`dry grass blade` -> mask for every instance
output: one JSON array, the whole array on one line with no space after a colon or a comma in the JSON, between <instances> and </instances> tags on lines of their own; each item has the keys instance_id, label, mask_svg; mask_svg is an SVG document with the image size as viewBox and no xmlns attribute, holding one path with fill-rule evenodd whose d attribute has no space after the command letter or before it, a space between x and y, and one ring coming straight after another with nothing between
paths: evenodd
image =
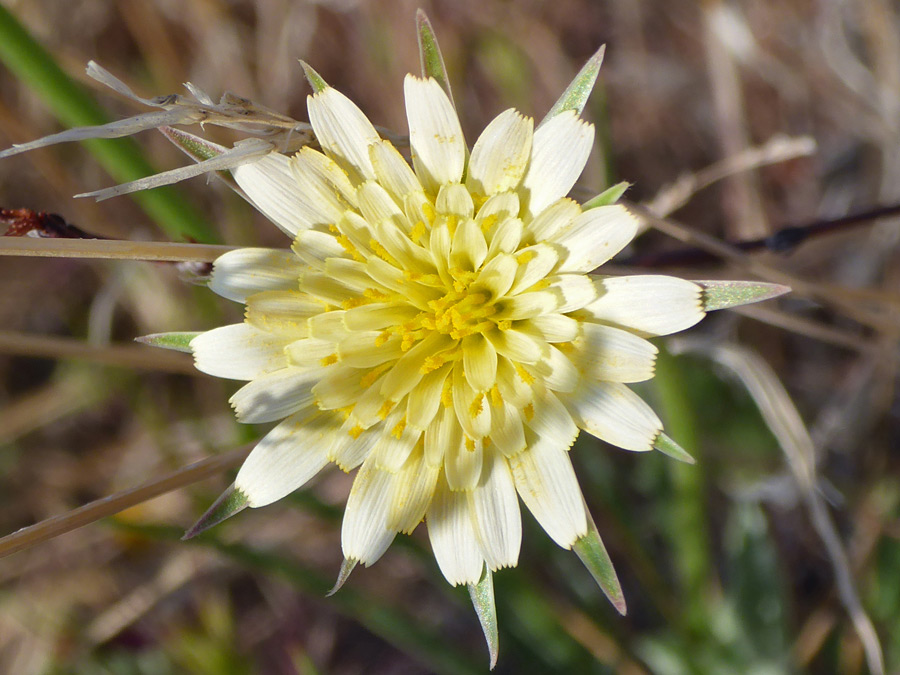
<instances>
[{"instance_id":1,"label":"dry grass blade","mask_svg":"<svg viewBox=\"0 0 900 675\"><path fill-rule=\"evenodd\" d=\"M679 176L676 181L663 187L654 198L644 204L658 215L665 217L684 206L699 191L731 176L765 166L811 155L817 150L815 140L809 136L791 137L777 135L762 145L750 148L715 163L699 171Z\"/></svg>"},{"instance_id":2,"label":"dry grass blade","mask_svg":"<svg viewBox=\"0 0 900 675\"><path fill-rule=\"evenodd\" d=\"M71 511L45 520L17 531L0 539L0 558L10 555L54 538L164 494L197 482L240 464L250 451L250 446L243 446L223 454L201 460L171 473L138 486L89 503Z\"/></svg>"},{"instance_id":3,"label":"dry grass blade","mask_svg":"<svg viewBox=\"0 0 900 675\"><path fill-rule=\"evenodd\" d=\"M65 239L22 237L0 237L0 256L52 257L106 259L172 262L212 262L221 255L235 248L230 246L184 243L127 241L91 239Z\"/></svg>"},{"instance_id":4,"label":"dry grass blade","mask_svg":"<svg viewBox=\"0 0 900 675\"><path fill-rule=\"evenodd\" d=\"M884 351L872 342L847 331L835 328L823 323L761 305L749 305L729 309L734 312L761 322L774 326L826 343L864 353L875 355L880 354Z\"/></svg>"},{"instance_id":5,"label":"dry grass blade","mask_svg":"<svg viewBox=\"0 0 900 675\"><path fill-rule=\"evenodd\" d=\"M772 368L758 355L746 349L731 345L692 345L686 341L681 341L682 346L692 351L701 351L736 374L750 394L785 455L790 470L796 481L814 528L825 546L835 578L839 597L853 624L863 646L870 671L877 675L881 675L885 672L882 648L871 620L864 610L855 586L848 556L817 485L815 450L812 439L795 406Z\"/></svg>"},{"instance_id":6,"label":"dry grass blade","mask_svg":"<svg viewBox=\"0 0 900 675\"><path fill-rule=\"evenodd\" d=\"M0 331L0 353L55 359L76 359L90 361L106 365L153 370L192 375L203 375L194 369L191 359L179 353L151 349L141 346L128 344L94 345L78 339L16 332Z\"/></svg>"}]
</instances>

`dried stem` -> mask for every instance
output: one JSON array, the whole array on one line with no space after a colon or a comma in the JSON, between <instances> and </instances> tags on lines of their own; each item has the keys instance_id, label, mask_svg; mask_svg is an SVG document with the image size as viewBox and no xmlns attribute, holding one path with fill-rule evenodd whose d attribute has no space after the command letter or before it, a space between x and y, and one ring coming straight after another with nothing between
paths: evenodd
<instances>
[{"instance_id":1,"label":"dried stem","mask_svg":"<svg viewBox=\"0 0 900 675\"><path fill-rule=\"evenodd\" d=\"M204 459L136 487L91 502L64 514L58 515L17 531L0 539L0 558L4 557L44 542L161 495L200 481L236 466L242 462L249 452L251 446L242 446L224 454Z\"/></svg>"},{"instance_id":2,"label":"dried stem","mask_svg":"<svg viewBox=\"0 0 900 675\"><path fill-rule=\"evenodd\" d=\"M211 262L223 254L235 248L228 246L187 243L129 241L113 240L35 238L30 237L0 237L0 256L6 255L42 257L88 258L178 262L198 261L203 262Z\"/></svg>"},{"instance_id":3,"label":"dried stem","mask_svg":"<svg viewBox=\"0 0 900 675\"><path fill-rule=\"evenodd\" d=\"M192 375L203 375L194 369L190 358L178 353L148 348L143 346L128 344L94 345L79 339L24 333L0 331L0 352L32 357L56 359L80 359L108 365L153 370Z\"/></svg>"}]
</instances>

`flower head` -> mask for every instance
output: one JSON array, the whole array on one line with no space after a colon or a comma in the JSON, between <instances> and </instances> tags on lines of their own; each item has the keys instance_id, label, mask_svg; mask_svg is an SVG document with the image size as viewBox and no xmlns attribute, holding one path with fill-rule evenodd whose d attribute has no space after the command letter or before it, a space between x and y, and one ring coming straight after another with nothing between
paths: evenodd
<instances>
[{"instance_id":1,"label":"flower head","mask_svg":"<svg viewBox=\"0 0 900 675\"><path fill-rule=\"evenodd\" d=\"M468 152L453 104L436 80L407 76L404 87L413 168L347 97L325 85L309 99L309 117L322 151L306 147L292 157L276 154L234 170L235 179L256 205L294 240L291 252L243 248L217 260L210 285L219 294L247 305L245 322L205 332L191 342L198 368L213 375L250 381L230 400L243 422L282 421L256 446L237 476L235 487L252 507L266 505L297 489L331 461L347 472L359 467L344 515L342 543L346 560L374 564L399 532L411 532L424 518L440 569L451 584L477 583L486 565L492 570L517 564L521 534L519 496L555 542L567 549L588 532L588 518L568 453L580 429L628 450L651 450L663 430L655 413L625 385L652 378L656 348L644 338L684 329L704 317L700 285L664 276L606 278L587 275L621 250L636 234L638 220L619 204L585 210L566 195L583 169L593 143L594 129L573 110L561 112L534 130L533 120L511 109L494 118Z\"/></svg>"}]
</instances>

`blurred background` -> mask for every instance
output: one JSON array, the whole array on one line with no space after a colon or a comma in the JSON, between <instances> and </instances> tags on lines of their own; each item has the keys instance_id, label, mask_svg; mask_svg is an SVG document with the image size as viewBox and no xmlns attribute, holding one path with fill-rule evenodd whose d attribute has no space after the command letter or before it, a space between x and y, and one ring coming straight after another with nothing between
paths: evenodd
<instances>
[{"instance_id":1,"label":"blurred background","mask_svg":"<svg viewBox=\"0 0 900 675\"><path fill-rule=\"evenodd\" d=\"M413 13L421 5L435 25L469 143L491 118L511 105L540 120L591 53L606 43L606 59L585 116L597 126L597 145L577 192L589 196L620 180L633 183L626 196L697 230L735 243L900 202L900 10L889 0L798 0L793 2L657 0L421 0L1 0L0 147L98 120L41 83L42 72L23 70L34 49L13 40L18 22L110 120L146 110L83 76L87 60L99 62L144 96L179 93L190 80L215 98L227 90L303 121L308 88L296 59L305 59L381 126L405 134L402 76L419 68ZM882 217L838 229L781 252L756 252L731 263L647 257L685 247L651 230L620 257L620 271L664 272L695 279L751 277L746 266L765 263L799 280L797 292L748 315L718 312L680 341L657 340L663 353L655 380L639 389L667 422L667 431L699 460L690 467L656 453L637 456L582 437L571 453L576 470L625 592L629 614L620 618L572 553L558 549L527 514L520 567L495 574L501 649L497 673L867 673L864 609L882 643L887 672L900 672L900 407L895 394L900 316L898 221ZM243 512L198 541L177 541L234 477L229 470L0 560L0 672L105 674L228 673L474 673L487 671L488 653L466 593L445 584L430 553L423 527L398 541L373 569L359 569L337 596L325 598L340 566L340 519L351 476L328 471L305 491L262 510ZM237 425L226 402L237 384L193 374L189 359L132 345L133 337L167 330L203 330L240 318L240 309L195 283L197 270L171 264L2 257L0 272L0 535L252 442L267 429ZM162 171L190 161L152 130L119 147L134 161L117 169L100 145L61 145L0 161L0 207L52 212L98 236L165 241L192 236L233 245L287 245L281 234L219 181L197 178L148 196L96 202L71 196L127 180L146 163ZM756 354L772 366L791 399L751 394L722 362L729 353L746 366ZM758 405L771 422L798 410L808 430L771 433ZM816 484L798 489L798 451L817 460ZM812 502L826 505L834 531L809 514Z\"/></svg>"}]
</instances>

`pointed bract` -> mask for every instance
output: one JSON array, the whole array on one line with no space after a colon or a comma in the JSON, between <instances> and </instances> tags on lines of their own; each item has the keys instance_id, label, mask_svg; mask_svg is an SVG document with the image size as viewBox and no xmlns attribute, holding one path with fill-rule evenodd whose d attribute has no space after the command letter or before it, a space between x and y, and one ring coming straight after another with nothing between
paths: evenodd
<instances>
[{"instance_id":1,"label":"pointed bract","mask_svg":"<svg viewBox=\"0 0 900 675\"><path fill-rule=\"evenodd\" d=\"M349 578L352 572L358 563L358 560L348 559L344 559L341 566L337 579L332 589L326 593L326 597L330 597L339 591Z\"/></svg>"},{"instance_id":2,"label":"pointed bract","mask_svg":"<svg viewBox=\"0 0 900 675\"><path fill-rule=\"evenodd\" d=\"M582 207L585 210L610 205L616 203L631 186L627 181L623 181L612 186L583 204Z\"/></svg>"},{"instance_id":3,"label":"pointed bract","mask_svg":"<svg viewBox=\"0 0 900 675\"><path fill-rule=\"evenodd\" d=\"M779 284L753 281L725 281L714 280L710 281L696 281L703 289L703 305L706 312L760 302L778 297L792 291L789 286Z\"/></svg>"},{"instance_id":4,"label":"pointed bract","mask_svg":"<svg viewBox=\"0 0 900 675\"><path fill-rule=\"evenodd\" d=\"M299 62L304 71L305 76L315 94L323 91L329 87L327 83L308 63L303 60L299 60Z\"/></svg>"},{"instance_id":5,"label":"pointed bract","mask_svg":"<svg viewBox=\"0 0 900 675\"><path fill-rule=\"evenodd\" d=\"M243 493L232 485L222 494L193 526L187 530L181 540L188 540L195 537L243 510L249 506L249 501Z\"/></svg>"},{"instance_id":6,"label":"pointed bract","mask_svg":"<svg viewBox=\"0 0 900 675\"><path fill-rule=\"evenodd\" d=\"M572 110L580 115L594 87L605 52L605 45L600 47L582 68L542 121L541 125L560 113L567 110Z\"/></svg>"},{"instance_id":7,"label":"pointed bract","mask_svg":"<svg viewBox=\"0 0 900 675\"><path fill-rule=\"evenodd\" d=\"M695 464L696 460L691 455L672 439L663 433L660 433L654 442L653 448L677 460L690 464Z\"/></svg>"},{"instance_id":8,"label":"pointed bract","mask_svg":"<svg viewBox=\"0 0 900 675\"><path fill-rule=\"evenodd\" d=\"M619 613L624 616L627 612L626 602L612 562L603 544L596 526L585 505L588 522L588 533L583 537L575 542L572 548L598 584L604 593Z\"/></svg>"},{"instance_id":9,"label":"pointed bract","mask_svg":"<svg viewBox=\"0 0 900 675\"><path fill-rule=\"evenodd\" d=\"M452 104L454 104L451 88L444 61L436 36L429 20L423 10L419 9L416 14L416 21L421 70L424 78L433 77L444 90Z\"/></svg>"},{"instance_id":10,"label":"pointed bract","mask_svg":"<svg viewBox=\"0 0 900 675\"><path fill-rule=\"evenodd\" d=\"M135 338L135 341L147 345L177 351L188 353L192 353L190 343L193 339L201 334L200 332L170 332L153 334Z\"/></svg>"},{"instance_id":11,"label":"pointed bract","mask_svg":"<svg viewBox=\"0 0 900 675\"><path fill-rule=\"evenodd\" d=\"M483 631L490 654L490 669L493 670L497 663L499 651L499 643L498 626L493 584L492 573L489 568L485 567L484 573L478 584L468 584L469 594Z\"/></svg>"}]
</instances>

